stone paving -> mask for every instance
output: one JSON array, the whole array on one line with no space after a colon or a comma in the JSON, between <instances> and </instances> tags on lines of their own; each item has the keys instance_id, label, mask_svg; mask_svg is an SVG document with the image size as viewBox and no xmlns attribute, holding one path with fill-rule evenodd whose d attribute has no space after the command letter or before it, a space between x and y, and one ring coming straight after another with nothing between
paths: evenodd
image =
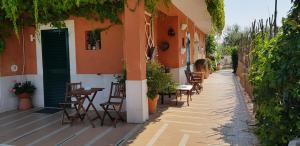
<instances>
[{"instance_id":1,"label":"stone paving","mask_svg":"<svg viewBox=\"0 0 300 146\"><path fill-rule=\"evenodd\" d=\"M253 133L252 135L250 124L252 119L248 109L241 89L237 80L230 70L224 70L212 74L204 83L204 90L198 95L192 95L193 100L190 102L190 106L186 106L185 97L184 95L181 103L176 106L174 99L169 100L167 97L164 105L161 105L158 113L151 116L151 120L132 138L128 140L127 145L142 146L173 146L177 145L182 146L186 145L195 146L209 146L213 145L220 146L234 145L243 146L248 146L257 145L257 141Z\"/></svg>"}]
</instances>

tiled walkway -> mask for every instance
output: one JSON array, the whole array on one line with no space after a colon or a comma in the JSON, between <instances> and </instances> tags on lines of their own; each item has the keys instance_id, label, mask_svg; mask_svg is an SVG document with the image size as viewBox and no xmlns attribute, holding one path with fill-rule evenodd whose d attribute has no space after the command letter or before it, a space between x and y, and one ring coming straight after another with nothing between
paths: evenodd
<instances>
[{"instance_id":1,"label":"tiled walkway","mask_svg":"<svg viewBox=\"0 0 300 146\"><path fill-rule=\"evenodd\" d=\"M73 126L67 125L61 125L61 112L53 114L46 114L34 113L40 108L36 108L28 111L11 111L0 114L0 146L3 144L9 145L26 146L84 146L109 146L117 144L123 139L124 135L136 128L138 125L134 124L118 123L117 128L114 128L110 123L112 122L108 121L106 122L105 126L101 127L99 120L95 120L96 128L92 128L88 121L80 122L81 121L74 122Z\"/></svg>"},{"instance_id":2,"label":"tiled walkway","mask_svg":"<svg viewBox=\"0 0 300 146\"><path fill-rule=\"evenodd\" d=\"M161 111L152 117L153 119L134 137L128 141L128 145L141 146L175 146L177 145L182 146L186 145L193 146L201 146L214 145L219 146L228 145L251 146L256 144L256 138L249 130L250 117L240 89L237 81L230 70L226 71L220 71L211 75L204 83L204 89L200 95L192 95L193 101L191 101L189 108L185 103L181 103L181 105L175 106L175 102L166 100L165 105L160 108Z\"/></svg>"}]
</instances>

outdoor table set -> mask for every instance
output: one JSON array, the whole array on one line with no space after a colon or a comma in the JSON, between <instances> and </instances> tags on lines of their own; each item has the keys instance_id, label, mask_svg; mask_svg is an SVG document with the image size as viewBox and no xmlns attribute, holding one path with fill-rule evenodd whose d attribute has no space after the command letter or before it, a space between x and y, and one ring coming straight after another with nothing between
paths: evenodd
<instances>
[{"instance_id":1,"label":"outdoor table set","mask_svg":"<svg viewBox=\"0 0 300 146\"><path fill-rule=\"evenodd\" d=\"M79 110L76 110L79 117L79 118L83 120L85 116L86 116L89 121L94 128L95 126L96 125L92 122L97 119L98 119L102 121L102 118L96 108L93 102L98 92L98 91L102 91L105 89L103 88L93 88L89 89L81 89L75 90L70 92L71 96L75 97L75 98L78 103L77 108ZM96 117L95 118L91 118L88 112L91 106L92 110L92 111L96 113ZM86 101L88 102L88 105L85 109L84 104L85 100ZM83 113L83 114L80 113L80 109Z\"/></svg>"},{"instance_id":2,"label":"outdoor table set","mask_svg":"<svg viewBox=\"0 0 300 146\"><path fill-rule=\"evenodd\" d=\"M108 115L110 119L114 122L114 126L116 127L116 123L119 118L123 121L124 121L120 114L123 102L125 96L124 92L123 85L121 86L119 83L112 83L110 94L108 102L100 104L100 107L104 109L104 114L102 117L93 102L98 92L102 91L105 89L103 88L82 88L82 87L81 83L67 83L66 88L65 101L58 104L62 107L63 111L62 120L62 124L68 123L72 124L74 120L79 119L82 121L86 118L92 126L94 129L95 125L93 121L98 119L102 122L100 122L101 126L103 125L105 116ZM114 111L117 113L118 117L116 118L112 117L109 111ZM117 98L121 100L119 101L114 101L112 104L111 99L112 98ZM75 109L75 113L71 113L69 109ZM91 117L91 113L95 113L96 117ZM107 108L111 105L113 105L113 109ZM87 102L87 106L83 106L86 104L83 104ZM114 91L114 95L112 96L113 91ZM102 105L105 104L105 106Z\"/></svg>"}]
</instances>

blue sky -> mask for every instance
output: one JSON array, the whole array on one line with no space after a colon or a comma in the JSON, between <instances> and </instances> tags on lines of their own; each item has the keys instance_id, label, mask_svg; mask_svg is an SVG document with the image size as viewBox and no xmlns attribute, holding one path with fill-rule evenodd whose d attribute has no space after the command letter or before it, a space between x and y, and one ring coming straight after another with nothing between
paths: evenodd
<instances>
[{"instance_id":1,"label":"blue sky","mask_svg":"<svg viewBox=\"0 0 300 146\"><path fill-rule=\"evenodd\" d=\"M230 25L237 24L241 26L242 28L247 27L249 27L254 19L258 19L262 18L266 19L274 13L275 0L225 0L225 15L226 19L225 20L226 26L225 27ZM281 18L286 16L291 6L290 0L278 0L278 24L281 25Z\"/></svg>"}]
</instances>

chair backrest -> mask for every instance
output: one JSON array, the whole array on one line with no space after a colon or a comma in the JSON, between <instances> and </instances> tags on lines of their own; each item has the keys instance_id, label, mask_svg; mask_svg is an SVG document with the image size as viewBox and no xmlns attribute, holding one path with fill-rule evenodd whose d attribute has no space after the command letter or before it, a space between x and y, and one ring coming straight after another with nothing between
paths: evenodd
<instances>
[{"instance_id":1,"label":"chair backrest","mask_svg":"<svg viewBox=\"0 0 300 146\"><path fill-rule=\"evenodd\" d=\"M112 82L111 85L110 93L109 97L109 101L110 103L111 99L120 99L124 100L122 99L126 98L126 94L125 85L124 83L116 83Z\"/></svg>"},{"instance_id":2,"label":"chair backrest","mask_svg":"<svg viewBox=\"0 0 300 146\"><path fill-rule=\"evenodd\" d=\"M198 81L203 82L204 78L204 72L195 72L191 73L191 80L194 81Z\"/></svg>"},{"instance_id":3,"label":"chair backrest","mask_svg":"<svg viewBox=\"0 0 300 146\"><path fill-rule=\"evenodd\" d=\"M185 70L185 72L186 78L188 83L190 83L191 79L191 72L187 70Z\"/></svg>"},{"instance_id":4,"label":"chair backrest","mask_svg":"<svg viewBox=\"0 0 300 146\"><path fill-rule=\"evenodd\" d=\"M66 90L65 97L65 101L69 101L70 99L70 93L75 90L81 89L82 87L82 83L80 82L78 83L66 83Z\"/></svg>"}]
</instances>

